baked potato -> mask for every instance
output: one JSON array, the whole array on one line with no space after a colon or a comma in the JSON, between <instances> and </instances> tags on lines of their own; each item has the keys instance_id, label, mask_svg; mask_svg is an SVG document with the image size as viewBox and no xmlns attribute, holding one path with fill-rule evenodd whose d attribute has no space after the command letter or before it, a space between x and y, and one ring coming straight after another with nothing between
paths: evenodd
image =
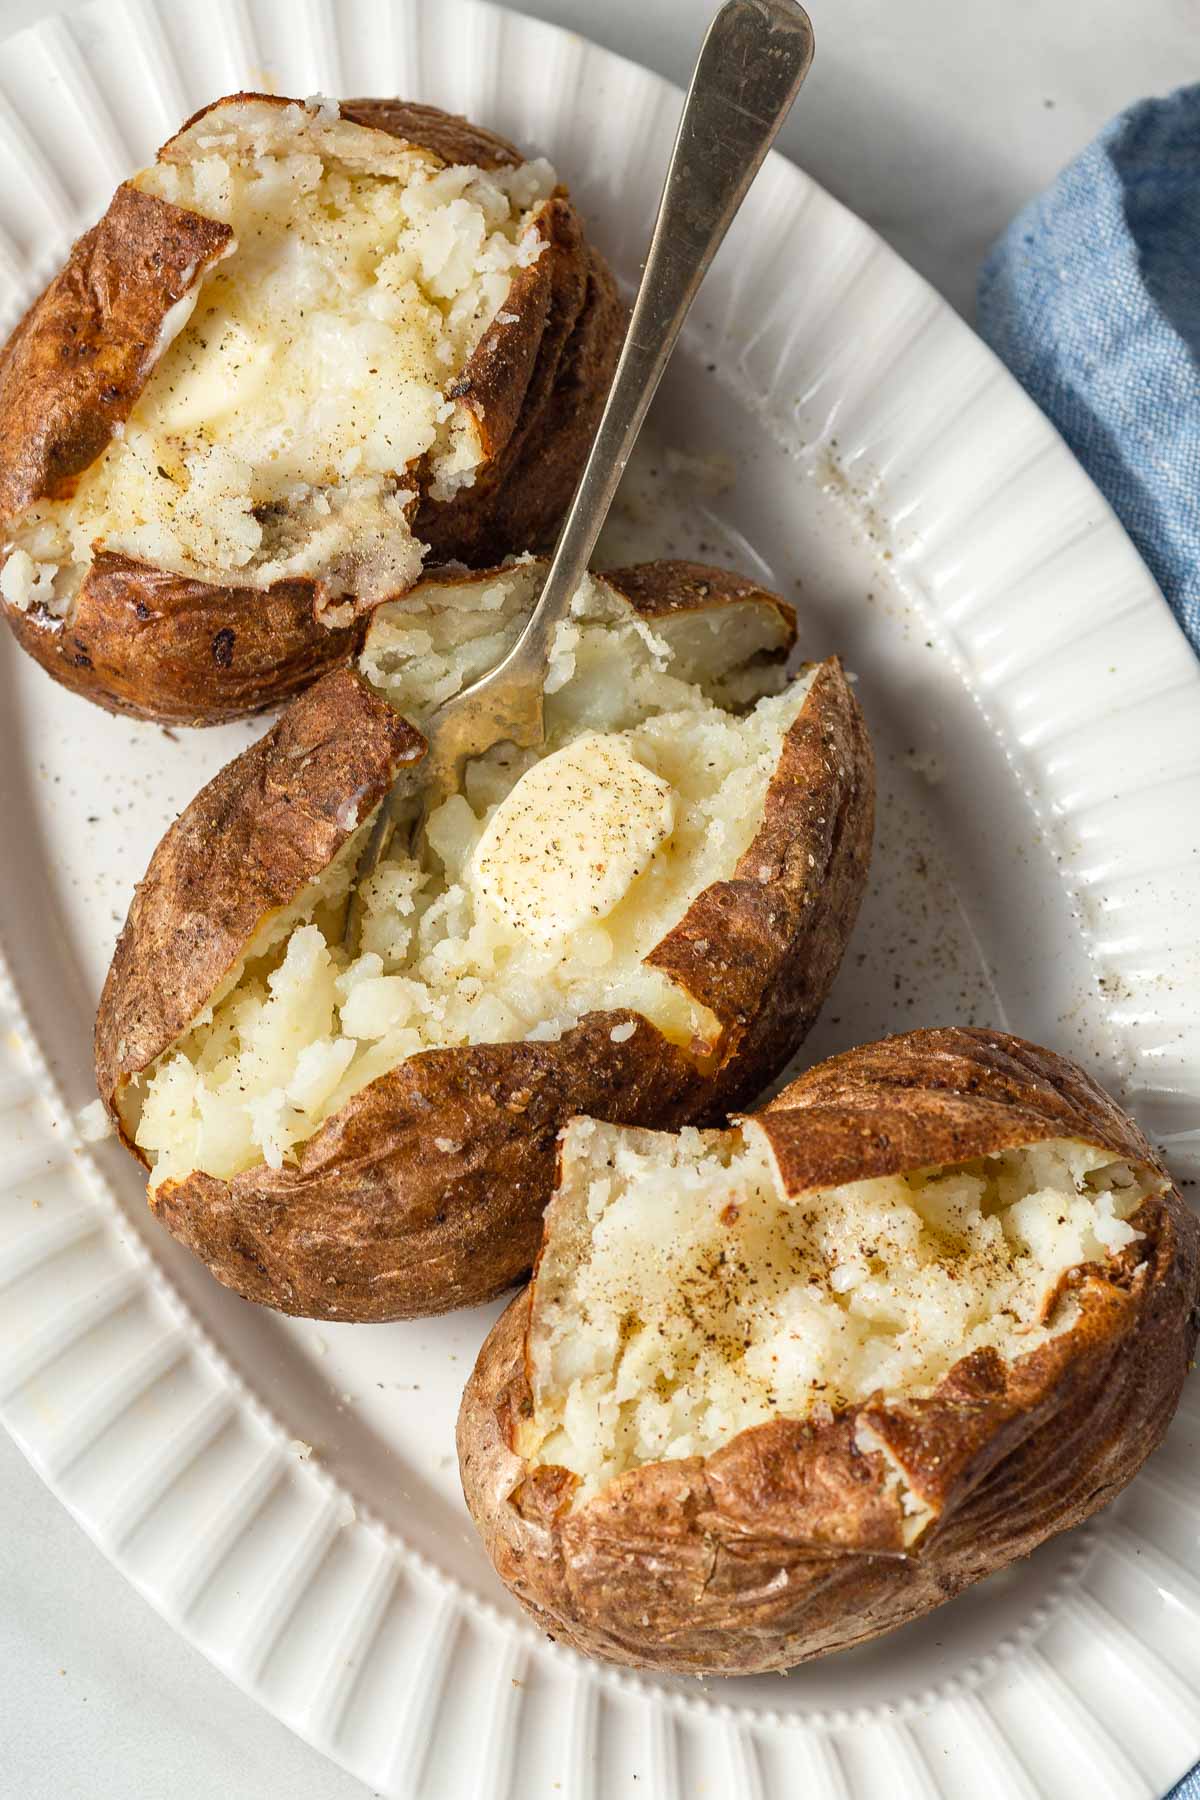
<instances>
[{"instance_id":1,"label":"baked potato","mask_svg":"<svg viewBox=\"0 0 1200 1800\"><path fill-rule=\"evenodd\" d=\"M365 1322L420 1315L487 1300L529 1271L554 1178L557 1130L571 1114L670 1125L719 1115L759 1093L802 1039L835 974L864 889L872 831L873 765L861 713L836 658L785 674L795 621L783 601L720 569L664 562L585 579L556 642L546 688L547 742L537 754L502 746L467 766L463 791L431 813L418 863L398 830L391 855L367 882L357 955L341 947L348 884L380 798L406 765L417 805L425 712L500 656L530 610L546 565L527 560L506 569L429 582L376 612L358 668L331 672L294 703L273 731L219 774L167 832L132 903L102 995L95 1035L98 1087L127 1144L150 1168L150 1207L229 1287L288 1313Z\"/></svg>"},{"instance_id":2,"label":"baked potato","mask_svg":"<svg viewBox=\"0 0 1200 1800\"><path fill-rule=\"evenodd\" d=\"M57 680L109 709L192 726L220 722L276 705L355 654L368 609L413 587L425 559L482 565L548 540L570 496L606 392L623 327L615 286L551 168L488 132L429 107L388 100L308 101L238 93L202 110L161 149L156 163L127 180L0 351L0 600L17 639Z\"/></svg>"},{"instance_id":3,"label":"baked potato","mask_svg":"<svg viewBox=\"0 0 1200 1800\"><path fill-rule=\"evenodd\" d=\"M465 1496L495 1568L542 1629L578 1649L621 1664L736 1675L782 1668L864 1641L913 1619L1108 1503L1163 1437L1196 1346L1200 1229L1138 1129L1072 1062L998 1031L946 1029L916 1032L842 1054L802 1075L762 1111L721 1132L668 1134L581 1119L568 1124L534 1281L505 1311L485 1343L463 1398L457 1436Z\"/></svg>"}]
</instances>

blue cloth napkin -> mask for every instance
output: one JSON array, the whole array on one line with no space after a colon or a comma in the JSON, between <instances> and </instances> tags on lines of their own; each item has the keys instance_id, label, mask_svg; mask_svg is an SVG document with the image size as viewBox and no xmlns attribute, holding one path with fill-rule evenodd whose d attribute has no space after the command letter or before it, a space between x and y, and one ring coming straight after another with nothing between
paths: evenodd
<instances>
[{"instance_id":1,"label":"blue cloth napkin","mask_svg":"<svg viewBox=\"0 0 1200 1800\"><path fill-rule=\"evenodd\" d=\"M1117 116L1041 197L1021 212L985 260L978 289L979 330L1058 429L1110 502L1153 573L1194 648L1200 651L1200 84L1159 99L1144 100Z\"/></svg>"},{"instance_id":2,"label":"blue cloth napkin","mask_svg":"<svg viewBox=\"0 0 1200 1800\"><path fill-rule=\"evenodd\" d=\"M1015 220L984 261L978 292L979 329L1056 427L1109 500L1153 573L1194 648L1200 651L1200 84L1129 107ZM1200 1800L1200 1764L1169 1795L1167 1800Z\"/></svg>"},{"instance_id":3,"label":"blue cloth napkin","mask_svg":"<svg viewBox=\"0 0 1200 1800\"><path fill-rule=\"evenodd\" d=\"M1200 1765L1198 1765L1166 1796L1166 1800L1200 1800Z\"/></svg>"}]
</instances>

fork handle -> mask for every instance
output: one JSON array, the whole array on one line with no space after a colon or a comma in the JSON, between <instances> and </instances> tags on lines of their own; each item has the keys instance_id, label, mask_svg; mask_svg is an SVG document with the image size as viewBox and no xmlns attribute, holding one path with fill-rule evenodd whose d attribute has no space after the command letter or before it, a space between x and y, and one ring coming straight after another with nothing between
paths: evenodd
<instances>
[{"instance_id":1,"label":"fork handle","mask_svg":"<svg viewBox=\"0 0 1200 1800\"><path fill-rule=\"evenodd\" d=\"M642 424L693 299L755 175L789 111L813 58L813 34L808 16L797 0L727 0L709 27L686 96L639 288L609 394L585 465L560 532L539 601L512 656L539 646L547 656L555 627L567 615Z\"/></svg>"}]
</instances>

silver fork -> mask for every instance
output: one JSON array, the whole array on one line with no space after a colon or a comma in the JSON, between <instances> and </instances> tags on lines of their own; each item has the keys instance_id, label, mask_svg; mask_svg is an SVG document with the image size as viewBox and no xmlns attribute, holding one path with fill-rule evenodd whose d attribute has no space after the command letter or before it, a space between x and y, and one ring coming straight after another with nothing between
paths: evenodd
<instances>
[{"instance_id":1,"label":"silver fork","mask_svg":"<svg viewBox=\"0 0 1200 1800\"><path fill-rule=\"evenodd\" d=\"M562 527L539 598L516 643L494 668L441 705L423 729L429 748L419 767L423 802L412 841L417 847L428 816L460 786L464 764L501 742L532 750L544 742L543 687L557 628L569 612L643 421L695 294L809 69L814 37L807 14L797 0L726 0L705 37L683 108L643 272L618 364L595 437ZM412 780L406 776L386 796L357 868L347 912L344 942L354 948L362 919L358 886L384 858L401 815L411 810Z\"/></svg>"}]
</instances>

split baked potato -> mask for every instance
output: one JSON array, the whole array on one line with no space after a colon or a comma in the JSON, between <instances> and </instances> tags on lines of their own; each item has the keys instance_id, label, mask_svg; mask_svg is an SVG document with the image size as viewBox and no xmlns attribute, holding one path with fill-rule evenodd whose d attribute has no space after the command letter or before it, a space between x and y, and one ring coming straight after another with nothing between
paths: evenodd
<instances>
[{"instance_id":1,"label":"split baked potato","mask_svg":"<svg viewBox=\"0 0 1200 1800\"><path fill-rule=\"evenodd\" d=\"M873 763L861 712L836 658L786 674L795 621L787 604L721 569L662 562L585 579L557 639L546 685L547 744L537 753L499 746L467 767L463 791L431 814L418 863L398 830L391 855L367 882L357 953L342 948L347 889L379 801L406 768L417 808L427 711L501 657L530 611L546 566L527 558L501 570L426 581L406 600L378 608L357 666L326 675L198 795L164 837L136 894L103 991L95 1034L98 1087L127 1144L149 1167L152 1210L229 1287L287 1312L331 1319L381 1321L480 1303L530 1269L554 1179L557 1131L572 1114L671 1127L719 1116L759 1094L803 1038L836 972L865 887L873 823Z\"/></svg>"},{"instance_id":2,"label":"split baked potato","mask_svg":"<svg viewBox=\"0 0 1200 1800\"><path fill-rule=\"evenodd\" d=\"M1194 1352L1200 1312L1200 1228L1136 1126L1070 1061L997 1031L947 1029L916 1032L845 1053L811 1070L733 1130L673 1135L579 1119L568 1125L536 1275L486 1339L462 1403L457 1436L465 1496L494 1565L542 1629L578 1649L617 1663L734 1675L782 1668L864 1641L918 1616L1111 1501L1162 1438Z\"/></svg>"},{"instance_id":3,"label":"split baked potato","mask_svg":"<svg viewBox=\"0 0 1200 1800\"><path fill-rule=\"evenodd\" d=\"M0 350L0 601L18 641L63 684L110 709L192 726L223 721L276 705L355 653L368 609L413 587L425 559L483 565L549 540L575 486L619 349L623 317L613 283L552 169L488 132L429 107L388 100L303 102L238 93L199 112L116 197Z\"/></svg>"}]
</instances>

